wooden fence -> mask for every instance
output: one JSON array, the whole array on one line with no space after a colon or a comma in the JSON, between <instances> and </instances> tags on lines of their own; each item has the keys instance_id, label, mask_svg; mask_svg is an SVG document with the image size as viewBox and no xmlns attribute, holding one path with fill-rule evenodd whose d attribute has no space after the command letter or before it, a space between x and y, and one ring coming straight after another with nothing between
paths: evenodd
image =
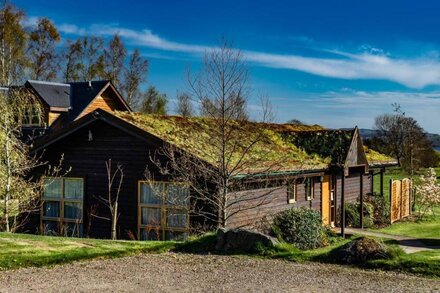
<instances>
[{"instance_id":1,"label":"wooden fence","mask_svg":"<svg viewBox=\"0 0 440 293\"><path fill-rule=\"evenodd\" d=\"M412 183L410 179L406 178L401 180L390 180L390 206L391 210L390 214L391 218L391 223L401 219L409 216L411 211L411 197Z\"/></svg>"}]
</instances>

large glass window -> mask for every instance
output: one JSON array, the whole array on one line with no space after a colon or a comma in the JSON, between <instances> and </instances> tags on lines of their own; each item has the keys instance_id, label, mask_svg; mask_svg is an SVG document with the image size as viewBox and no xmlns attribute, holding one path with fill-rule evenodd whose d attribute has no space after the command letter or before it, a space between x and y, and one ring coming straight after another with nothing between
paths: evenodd
<instances>
[{"instance_id":1,"label":"large glass window","mask_svg":"<svg viewBox=\"0 0 440 293\"><path fill-rule=\"evenodd\" d=\"M41 229L44 234L81 237L83 232L83 208L84 186L84 180L81 178L46 178L43 193L42 220L42 225Z\"/></svg>"},{"instance_id":2,"label":"large glass window","mask_svg":"<svg viewBox=\"0 0 440 293\"><path fill-rule=\"evenodd\" d=\"M185 240L188 234L189 220L189 189L187 185L182 183L158 182L153 183L145 182L139 182L139 234L141 239L146 240Z\"/></svg>"}]
</instances>

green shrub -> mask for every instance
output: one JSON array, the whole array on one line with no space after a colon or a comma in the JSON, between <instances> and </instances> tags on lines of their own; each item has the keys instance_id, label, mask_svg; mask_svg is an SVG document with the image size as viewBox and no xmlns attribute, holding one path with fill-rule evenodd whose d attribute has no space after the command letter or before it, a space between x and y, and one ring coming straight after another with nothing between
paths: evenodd
<instances>
[{"instance_id":1,"label":"green shrub","mask_svg":"<svg viewBox=\"0 0 440 293\"><path fill-rule=\"evenodd\" d=\"M327 234L322 224L321 214L314 210L303 208L292 208L292 209L284 211L276 215L273 221L272 230L277 237L281 240L291 244L301 249L311 249L319 247L328 242L327 238Z\"/></svg>"},{"instance_id":2,"label":"green shrub","mask_svg":"<svg viewBox=\"0 0 440 293\"><path fill-rule=\"evenodd\" d=\"M347 227L351 227L360 228L360 221L361 205L359 201L351 203L345 203L345 223ZM372 227L374 225L374 221L373 216L375 211L375 207L370 202L364 201L363 216L363 227L366 228ZM340 219L341 211L339 207L338 212L338 219Z\"/></svg>"},{"instance_id":3,"label":"green shrub","mask_svg":"<svg viewBox=\"0 0 440 293\"><path fill-rule=\"evenodd\" d=\"M372 206L372 213L370 214L373 221L373 225L378 228L386 226L390 224L390 210L389 205L383 196L379 195L381 194L374 193L373 195L367 195L364 200L365 203L367 203Z\"/></svg>"}]
</instances>

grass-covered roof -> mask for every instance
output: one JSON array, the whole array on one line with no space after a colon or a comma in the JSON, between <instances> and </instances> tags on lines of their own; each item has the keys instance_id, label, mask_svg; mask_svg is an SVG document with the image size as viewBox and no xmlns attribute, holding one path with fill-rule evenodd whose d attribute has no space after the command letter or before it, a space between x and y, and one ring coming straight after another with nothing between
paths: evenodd
<instances>
[{"instance_id":1,"label":"grass-covered roof","mask_svg":"<svg viewBox=\"0 0 440 293\"><path fill-rule=\"evenodd\" d=\"M253 140L255 135L263 135L247 154L243 164L240 169L240 173L251 173L270 169L274 171L298 171L326 169L330 164L344 160L351 142L353 131L341 130L327 130L317 125L312 126L288 124L254 123L249 122L239 124L235 122L236 133L245 132L249 134L239 138L244 140L242 147L245 148ZM152 115L124 112L113 112L116 116L157 137L215 166L219 157L212 135L218 128L216 121L212 119L201 117L191 117ZM389 158L369 149L366 156L376 160L390 161ZM240 160L244 150L238 149L232 156L231 165ZM258 134L254 130L258 128Z\"/></svg>"}]
</instances>

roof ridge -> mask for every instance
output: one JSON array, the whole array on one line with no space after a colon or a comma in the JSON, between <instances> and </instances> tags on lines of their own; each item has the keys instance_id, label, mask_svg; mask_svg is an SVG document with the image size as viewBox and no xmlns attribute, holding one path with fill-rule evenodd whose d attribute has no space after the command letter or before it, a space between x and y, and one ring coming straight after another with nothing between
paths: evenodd
<instances>
[{"instance_id":1,"label":"roof ridge","mask_svg":"<svg viewBox=\"0 0 440 293\"><path fill-rule=\"evenodd\" d=\"M48 81L32 80L26 80L30 83L36 83L41 84L54 85L65 86L69 86L70 88L70 84L66 83L54 82Z\"/></svg>"},{"instance_id":2,"label":"roof ridge","mask_svg":"<svg viewBox=\"0 0 440 293\"><path fill-rule=\"evenodd\" d=\"M70 84L74 84L87 83L92 82L92 83L99 82L111 82L111 80L105 79L101 79L99 80L94 80L80 81L68 82L69 86Z\"/></svg>"}]
</instances>

